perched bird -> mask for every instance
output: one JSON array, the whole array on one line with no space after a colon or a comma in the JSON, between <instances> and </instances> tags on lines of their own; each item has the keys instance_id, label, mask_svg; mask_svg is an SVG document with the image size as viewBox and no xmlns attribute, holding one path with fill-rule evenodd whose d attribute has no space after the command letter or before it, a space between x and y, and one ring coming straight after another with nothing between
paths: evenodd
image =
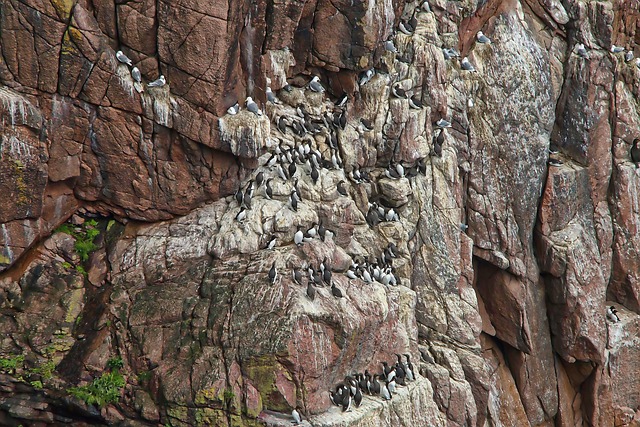
<instances>
[{"instance_id":1,"label":"perched bird","mask_svg":"<svg viewBox=\"0 0 640 427\"><path fill-rule=\"evenodd\" d=\"M289 198L290 204L290 206L293 211L297 212L298 206L298 200L295 194L296 194L295 189L294 189L290 195L290 200Z\"/></svg>"},{"instance_id":2,"label":"perched bird","mask_svg":"<svg viewBox=\"0 0 640 427\"><path fill-rule=\"evenodd\" d=\"M241 205L243 201L244 193L243 194L242 188L239 188L235 194L234 196L239 206L240 205Z\"/></svg>"},{"instance_id":3,"label":"perched bird","mask_svg":"<svg viewBox=\"0 0 640 427\"><path fill-rule=\"evenodd\" d=\"M132 66L132 62L130 58L129 58L120 50L116 52L116 57L118 61L125 64L129 66Z\"/></svg>"},{"instance_id":4,"label":"perched bird","mask_svg":"<svg viewBox=\"0 0 640 427\"><path fill-rule=\"evenodd\" d=\"M373 130L374 128L373 122L369 120L364 118L361 118L360 121L364 130L368 132Z\"/></svg>"},{"instance_id":5,"label":"perched bird","mask_svg":"<svg viewBox=\"0 0 640 427\"><path fill-rule=\"evenodd\" d=\"M313 184L316 185L319 178L319 171L315 165L312 165L311 172L311 176Z\"/></svg>"},{"instance_id":6,"label":"perched bird","mask_svg":"<svg viewBox=\"0 0 640 427\"><path fill-rule=\"evenodd\" d=\"M477 41L482 44L491 44L491 40L487 37L484 35L482 31L478 31L477 35L476 36Z\"/></svg>"},{"instance_id":7,"label":"perched bird","mask_svg":"<svg viewBox=\"0 0 640 427\"><path fill-rule=\"evenodd\" d=\"M415 375L413 371L413 366L410 360L410 356L408 353L403 355L407 358L407 360L404 364L405 371L407 379L411 381L415 380Z\"/></svg>"},{"instance_id":8,"label":"perched bird","mask_svg":"<svg viewBox=\"0 0 640 427\"><path fill-rule=\"evenodd\" d=\"M396 53L397 51L397 49L394 44L392 40L388 40L383 43L385 50L389 52Z\"/></svg>"},{"instance_id":9,"label":"perched bird","mask_svg":"<svg viewBox=\"0 0 640 427\"><path fill-rule=\"evenodd\" d=\"M407 22L400 21L399 25L398 29L399 27L400 32L401 32L406 35L412 35L414 31L414 28L409 24L411 23Z\"/></svg>"},{"instance_id":10,"label":"perched bird","mask_svg":"<svg viewBox=\"0 0 640 427\"><path fill-rule=\"evenodd\" d=\"M388 387L388 382L386 382L381 385L380 386L380 396L385 400L390 400L392 399L392 395Z\"/></svg>"},{"instance_id":11,"label":"perched bird","mask_svg":"<svg viewBox=\"0 0 640 427\"><path fill-rule=\"evenodd\" d=\"M563 162L561 160L553 158L549 158L548 163L551 166L559 166L563 165Z\"/></svg>"},{"instance_id":12,"label":"perched bird","mask_svg":"<svg viewBox=\"0 0 640 427\"><path fill-rule=\"evenodd\" d=\"M633 50L630 50L625 53L625 61L626 63L631 62L634 58L634 54Z\"/></svg>"},{"instance_id":13,"label":"perched bird","mask_svg":"<svg viewBox=\"0 0 640 427\"><path fill-rule=\"evenodd\" d=\"M452 123L442 118L435 123L435 126L438 128L448 128L452 127Z\"/></svg>"},{"instance_id":14,"label":"perched bird","mask_svg":"<svg viewBox=\"0 0 640 427\"><path fill-rule=\"evenodd\" d=\"M419 109L423 108L423 104L420 98L420 95L416 94L413 95L413 96L409 98L409 105L410 107L415 109Z\"/></svg>"},{"instance_id":15,"label":"perched bird","mask_svg":"<svg viewBox=\"0 0 640 427\"><path fill-rule=\"evenodd\" d=\"M348 101L348 96L346 93L335 102L335 106L341 108L345 106ZM328 128L328 125L327 126Z\"/></svg>"},{"instance_id":16,"label":"perched bird","mask_svg":"<svg viewBox=\"0 0 640 427\"><path fill-rule=\"evenodd\" d=\"M371 80L375 74L375 69L371 68L360 73L359 79L358 84L359 82L359 86L363 86Z\"/></svg>"},{"instance_id":17,"label":"perched bird","mask_svg":"<svg viewBox=\"0 0 640 427\"><path fill-rule=\"evenodd\" d=\"M166 84L166 80L164 75L159 75L161 76L157 79L147 84L149 85L146 86L151 87L161 87L165 85Z\"/></svg>"},{"instance_id":18,"label":"perched bird","mask_svg":"<svg viewBox=\"0 0 640 427\"><path fill-rule=\"evenodd\" d=\"M231 115L235 115L239 112L240 108L239 103L235 102L237 103L233 105L227 109L227 113Z\"/></svg>"},{"instance_id":19,"label":"perched bird","mask_svg":"<svg viewBox=\"0 0 640 427\"><path fill-rule=\"evenodd\" d=\"M470 63L466 57L462 59L461 64L461 68L466 71L470 71L472 72L476 71L474 66Z\"/></svg>"},{"instance_id":20,"label":"perched bird","mask_svg":"<svg viewBox=\"0 0 640 427\"><path fill-rule=\"evenodd\" d=\"M588 59L589 59L589 54L584 45L585 44L579 43L577 43L575 48L578 55L583 58Z\"/></svg>"},{"instance_id":21,"label":"perched bird","mask_svg":"<svg viewBox=\"0 0 640 427\"><path fill-rule=\"evenodd\" d=\"M431 11L430 6L428 0L425 0L421 5L422 10L425 12L430 13Z\"/></svg>"},{"instance_id":22,"label":"perched bird","mask_svg":"<svg viewBox=\"0 0 640 427\"><path fill-rule=\"evenodd\" d=\"M324 87L322 85L318 76L314 76L310 82L308 86L309 86L309 89L315 92L320 92L320 93L325 91Z\"/></svg>"},{"instance_id":23,"label":"perched bird","mask_svg":"<svg viewBox=\"0 0 640 427\"><path fill-rule=\"evenodd\" d=\"M247 97L246 102L246 106L249 111L253 113L257 116L262 116L262 113L259 108L257 104L253 101L252 97Z\"/></svg>"},{"instance_id":24,"label":"perched bird","mask_svg":"<svg viewBox=\"0 0 640 427\"><path fill-rule=\"evenodd\" d=\"M351 407L352 399L351 394L348 390L342 401L342 412L347 412L351 411Z\"/></svg>"},{"instance_id":25,"label":"perched bird","mask_svg":"<svg viewBox=\"0 0 640 427\"><path fill-rule=\"evenodd\" d=\"M258 187L263 183L264 179L264 172L261 171L256 175L255 180L255 186Z\"/></svg>"},{"instance_id":26,"label":"perched bird","mask_svg":"<svg viewBox=\"0 0 640 427\"><path fill-rule=\"evenodd\" d=\"M334 297L341 298L343 297L343 294L341 290L334 285L336 284L332 284L331 290Z\"/></svg>"},{"instance_id":27,"label":"perched bird","mask_svg":"<svg viewBox=\"0 0 640 427\"><path fill-rule=\"evenodd\" d=\"M268 277L271 284L274 284L277 278L277 273L276 262L274 261L268 273Z\"/></svg>"},{"instance_id":28,"label":"perched bird","mask_svg":"<svg viewBox=\"0 0 640 427\"><path fill-rule=\"evenodd\" d=\"M398 85L393 85L391 90L392 94L394 97L403 99L407 97L407 95L404 89Z\"/></svg>"},{"instance_id":29,"label":"perched bird","mask_svg":"<svg viewBox=\"0 0 640 427\"><path fill-rule=\"evenodd\" d=\"M246 216L246 209L243 207L241 207L240 210L236 216L236 220L239 222L243 222L245 220Z\"/></svg>"},{"instance_id":30,"label":"perched bird","mask_svg":"<svg viewBox=\"0 0 640 427\"><path fill-rule=\"evenodd\" d=\"M277 240L276 236L274 235L272 235L266 245L267 249L272 250L276 246Z\"/></svg>"},{"instance_id":31,"label":"perched bird","mask_svg":"<svg viewBox=\"0 0 640 427\"><path fill-rule=\"evenodd\" d=\"M637 139L634 139L632 147L630 151L631 160L632 160L634 164L635 162L636 168L640 167L640 149L638 146L639 142L640 144L640 138L635 138Z\"/></svg>"},{"instance_id":32,"label":"perched bird","mask_svg":"<svg viewBox=\"0 0 640 427\"><path fill-rule=\"evenodd\" d=\"M433 149L434 153L437 157L441 157L442 155L442 149L444 141L444 128L440 128L440 131L438 135L434 137Z\"/></svg>"},{"instance_id":33,"label":"perched bird","mask_svg":"<svg viewBox=\"0 0 640 427\"><path fill-rule=\"evenodd\" d=\"M133 67L131 71L131 75L134 80L135 81L139 83L142 81L140 70L136 67Z\"/></svg>"},{"instance_id":34,"label":"perched bird","mask_svg":"<svg viewBox=\"0 0 640 427\"><path fill-rule=\"evenodd\" d=\"M625 51L624 47L620 46L616 46L615 44L612 44L610 50L610 52L615 53L620 53Z\"/></svg>"},{"instance_id":35,"label":"perched bird","mask_svg":"<svg viewBox=\"0 0 640 427\"><path fill-rule=\"evenodd\" d=\"M279 103L278 102L278 100L274 93L272 92L271 88L267 86L266 91L267 100L272 103L275 104Z\"/></svg>"},{"instance_id":36,"label":"perched bird","mask_svg":"<svg viewBox=\"0 0 640 427\"><path fill-rule=\"evenodd\" d=\"M619 322L620 318L619 319L618 313L614 305L607 308L607 310L606 315L609 320L615 323Z\"/></svg>"},{"instance_id":37,"label":"perched bird","mask_svg":"<svg viewBox=\"0 0 640 427\"><path fill-rule=\"evenodd\" d=\"M316 291L312 281L310 280L308 283L306 293L309 299L313 301L315 299Z\"/></svg>"},{"instance_id":38,"label":"perched bird","mask_svg":"<svg viewBox=\"0 0 640 427\"><path fill-rule=\"evenodd\" d=\"M337 185L337 192L343 196L347 196L348 194L348 193L344 186L345 182L344 180L340 180Z\"/></svg>"},{"instance_id":39,"label":"perched bird","mask_svg":"<svg viewBox=\"0 0 640 427\"><path fill-rule=\"evenodd\" d=\"M302 273L300 269L296 268L294 268L292 273L295 284L296 282L298 285L302 285Z\"/></svg>"},{"instance_id":40,"label":"perched bird","mask_svg":"<svg viewBox=\"0 0 640 427\"><path fill-rule=\"evenodd\" d=\"M270 178L266 181L265 186L265 195L267 199L271 200L273 195L272 188L270 184L270 183L272 180L272 178Z\"/></svg>"},{"instance_id":41,"label":"perched bird","mask_svg":"<svg viewBox=\"0 0 640 427\"><path fill-rule=\"evenodd\" d=\"M299 246L303 243L304 239L304 235L302 229L303 228L299 225L298 225L296 233L294 235L294 243L298 246Z\"/></svg>"},{"instance_id":42,"label":"perched bird","mask_svg":"<svg viewBox=\"0 0 640 427\"><path fill-rule=\"evenodd\" d=\"M294 425L298 425L302 423L302 419L299 410L298 412L299 407L296 407L292 412L293 423Z\"/></svg>"}]
</instances>

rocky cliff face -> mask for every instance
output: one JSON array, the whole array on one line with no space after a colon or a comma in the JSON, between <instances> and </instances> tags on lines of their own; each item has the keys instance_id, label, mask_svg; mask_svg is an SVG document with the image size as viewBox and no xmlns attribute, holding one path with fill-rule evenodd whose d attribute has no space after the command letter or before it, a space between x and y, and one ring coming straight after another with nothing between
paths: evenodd
<instances>
[{"instance_id":1,"label":"rocky cliff face","mask_svg":"<svg viewBox=\"0 0 640 427\"><path fill-rule=\"evenodd\" d=\"M640 136L640 69L627 52L637 53L640 2L563 0L459 1L245 1L209 2L200 0L119 2L6 0L0 4L0 190L0 374L0 425L290 425L290 409L300 406L308 424L321 426L640 426L640 240L639 173L629 154L633 139ZM419 376L389 402L368 396L361 407L344 415L330 404L327 390L352 372L380 371L380 361L395 361L394 352L412 355ZM93 403L79 391L110 370L123 375L112 402ZM307 294L311 266L318 271L323 263L344 296L336 299L330 287L317 284L313 301ZM384 267L386 272L370 281L354 264ZM258 102L260 117L244 108L247 95ZM253 188L251 202L239 202L233 193ZM294 245L297 228L318 234ZM311 76L319 76L325 92L309 90ZM607 306L616 306L620 322L606 320ZM131 66L116 59L118 49L132 60ZM225 113L236 101L242 105L238 115ZM492 43L480 43L475 36L480 29ZM267 86L277 95L277 103L268 102ZM167 85L147 85L163 74ZM142 73L139 83L131 75L133 65ZM268 276L272 265L279 271L273 283ZM349 99L343 107L334 104L345 93ZM293 178L286 177L290 164L297 165ZM297 268L303 275L299 285L292 274ZM329 231L320 239L318 224ZM435 125L442 118L452 126Z\"/></svg>"}]
</instances>

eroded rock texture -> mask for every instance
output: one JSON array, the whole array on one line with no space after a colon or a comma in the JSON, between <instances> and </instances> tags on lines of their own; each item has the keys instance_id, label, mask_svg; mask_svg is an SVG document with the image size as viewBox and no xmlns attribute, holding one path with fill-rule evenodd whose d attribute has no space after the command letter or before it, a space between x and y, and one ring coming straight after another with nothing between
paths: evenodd
<instances>
[{"instance_id":1,"label":"eroded rock texture","mask_svg":"<svg viewBox=\"0 0 640 427\"><path fill-rule=\"evenodd\" d=\"M206 425L225 426L290 425L292 408L300 406L307 426L631 426L640 424L638 328L640 309L640 172L629 156L632 141L640 135L640 67L626 52L640 55L636 45L640 1L413 1L160 1L118 2L6 0L0 9L0 238L0 425ZM419 377L387 402L366 395L362 407L345 414L330 404L327 391L354 371L380 371L380 361L395 361L394 353L410 354ZM97 379L119 357L126 383L113 403L95 406L69 394L69 388ZM313 301L307 294L310 266L317 270L323 261L344 297L335 298L330 287L317 284ZM371 281L347 276L354 263L380 266L392 258L393 269ZM319 226L330 231L294 245L294 232ZM234 193L252 186L260 173L264 180L241 206ZM285 180L270 159L276 153L286 172L295 163L294 177ZM244 109L248 95L259 103L260 117ZM312 74L320 77L325 93L308 89ZM620 322L606 320L606 307L617 307ZM490 45L475 42L479 29L492 39ZM131 66L115 59L119 49L132 60ZM442 48L455 48L461 55L446 59ZM267 102L267 86L278 96L278 103ZM236 116L225 113L237 101L242 108ZM304 159L285 159L291 146ZM272 264L279 270L273 284L267 276ZM293 270L302 270L302 285L294 282ZM164 74L166 86L147 85ZM435 123L444 118L452 123L442 131ZM333 104L345 93L349 99L344 107ZM369 81L360 80L365 70L375 70ZM290 200L293 191L301 196L295 208ZM132 75L133 65L142 73L140 83ZM476 70L462 69L463 56ZM315 184L311 169L321 169Z\"/></svg>"}]
</instances>

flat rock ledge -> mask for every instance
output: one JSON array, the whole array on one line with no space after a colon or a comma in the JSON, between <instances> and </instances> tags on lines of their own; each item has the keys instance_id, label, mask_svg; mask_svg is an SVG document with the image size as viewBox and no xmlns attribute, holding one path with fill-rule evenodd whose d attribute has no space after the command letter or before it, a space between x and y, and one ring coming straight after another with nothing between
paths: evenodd
<instances>
[{"instance_id":1,"label":"flat rock ledge","mask_svg":"<svg viewBox=\"0 0 640 427\"><path fill-rule=\"evenodd\" d=\"M324 413L305 418L300 426L325 427L405 427L421 426L432 427L446 425L446 420L433 401L433 390L430 381L423 377L419 378L405 387L398 387L392 401L383 401L380 397L364 396L361 406L343 414L340 408L333 405ZM289 427L293 426L290 414L285 414L269 411L263 411L258 419L268 427Z\"/></svg>"}]
</instances>

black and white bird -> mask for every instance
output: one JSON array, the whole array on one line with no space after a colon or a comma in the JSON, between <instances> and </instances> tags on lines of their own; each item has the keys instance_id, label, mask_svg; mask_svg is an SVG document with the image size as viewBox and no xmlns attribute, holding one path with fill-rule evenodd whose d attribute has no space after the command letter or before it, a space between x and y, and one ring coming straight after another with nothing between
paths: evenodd
<instances>
[{"instance_id":1,"label":"black and white bird","mask_svg":"<svg viewBox=\"0 0 640 427\"><path fill-rule=\"evenodd\" d=\"M266 246L267 249L272 250L275 248L277 241L277 237L274 235L272 235L269 239Z\"/></svg>"},{"instance_id":2,"label":"black and white bird","mask_svg":"<svg viewBox=\"0 0 640 427\"><path fill-rule=\"evenodd\" d=\"M420 95L416 94L413 95L413 96L409 98L409 105L410 107L415 109L419 109L423 108L423 104L420 98Z\"/></svg>"},{"instance_id":3,"label":"black and white bird","mask_svg":"<svg viewBox=\"0 0 640 427\"><path fill-rule=\"evenodd\" d=\"M324 87L322 85L318 76L314 76L310 82L308 86L309 86L309 89L315 92L320 92L320 93L325 91Z\"/></svg>"},{"instance_id":4,"label":"black and white bird","mask_svg":"<svg viewBox=\"0 0 640 427\"><path fill-rule=\"evenodd\" d=\"M309 299L313 301L315 299L316 291L314 284L312 280L309 280L308 284L307 285L307 289L306 293Z\"/></svg>"},{"instance_id":5,"label":"black and white bird","mask_svg":"<svg viewBox=\"0 0 640 427\"><path fill-rule=\"evenodd\" d=\"M470 71L473 72L477 70L475 68L469 61L466 57L462 59L461 64L461 68L466 71Z\"/></svg>"},{"instance_id":6,"label":"black and white bird","mask_svg":"<svg viewBox=\"0 0 640 427\"><path fill-rule=\"evenodd\" d=\"M347 196L348 194L348 193L344 186L345 182L344 180L340 180L337 185L337 192L343 196Z\"/></svg>"},{"instance_id":7,"label":"black and white bird","mask_svg":"<svg viewBox=\"0 0 640 427\"><path fill-rule=\"evenodd\" d=\"M276 262L274 261L268 273L268 277L271 284L274 284L277 278L277 273Z\"/></svg>"},{"instance_id":8,"label":"black and white bird","mask_svg":"<svg viewBox=\"0 0 640 427\"><path fill-rule=\"evenodd\" d=\"M302 230L302 226L299 225L295 234L294 235L294 243L298 246L302 245L304 241L304 234Z\"/></svg>"},{"instance_id":9,"label":"black and white bird","mask_svg":"<svg viewBox=\"0 0 640 427\"><path fill-rule=\"evenodd\" d=\"M250 96L246 98L246 106L248 110L257 116L262 116L262 112L258 106Z\"/></svg>"},{"instance_id":10,"label":"black and white bird","mask_svg":"<svg viewBox=\"0 0 640 427\"><path fill-rule=\"evenodd\" d=\"M388 387L388 382L386 382L380 385L380 396L385 400L390 400L392 399L392 395Z\"/></svg>"},{"instance_id":11,"label":"black and white bird","mask_svg":"<svg viewBox=\"0 0 640 427\"><path fill-rule=\"evenodd\" d=\"M438 128L448 128L452 127L452 123L448 121L445 119L441 118L435 123L435 127Z\"/></svg>"},{"instance_id":12,"label":"black and white bird","mask_svg":"<svg viewBox=\"0 0 640 427\"><path fill-rule=\"evenodd\" d=\"M294 268L292 273L295 284L302 285L302 273L300 269L296 268Z\"/></svg>"},{"instance_id":13,"label":"black and white bird","mask_svg":"<svg viewBox=\"0 0 640 427\"><path fill-rule=\"evenodd\" d=\"M270 200L272 199L273 195L273 191L271 186L270 183L272 180L272 178L270 178L266 181L265 186L265 197Z\"/></svg>"},{"instance_id":14,"label":"black and white bird","mask_svg":"<svg viewBox=\"0 0 640 427\"><path fill-rule=\"evenodd\" d=\"M391 91L393 96L397 98L405 99L407 96L406 91L398 84L394 85L393 84Z\"/></svg>"},{"instance_id":15,"label":"black and white bird","mask_svg":"<svg viewBox=\"0 0 640 427\"><path fill-rule=\"evenodd\" d=\"M132 66L132 62L130 58L129 58L120 50L116 52L116 57L118 61L125 64L129 66Z\"/></svg>"},{"instance_id":16,"label":"black and white bird","mask_svg":"<svg viewBox=\"0 0 640 427\"><path fill-rule=\"evenodd\" d=\"M331 288L332 294L334 297L341 298L343 297L343 294L341 290L335 286L336 285L332 283Z\"/></svg>"},{"instance_id":17,"label":"black and white bird","mask_svg":"<svg viewBox=\"0 0 640 427\"><path fill-rule=\"evenodd\" d=\"M147 84L149 85L146 86L151 87L163 87L166 83L166 79L164 75L159 75L161 76L157 79Z\"/></svg>"},{"instance_id":18,"label":"black and white bird","mask_svg":"<svg viewBox=\"0 0 640 427\"><path fill-rule=\"evenodd\" d=\"M297 212L298 206L298 200L295 189L291 192L289 199L290 204L290 208L294 211Z\"/></svg>"},{"instance_id":19,"label":"black and white bird","mask_svg":"<svg viewBox=\"0 0 640 427\"><path fill-rule=\"evenodd\" d=\"M478 31L476 38L478 42L478 43L485 44L491 44L491 40L487 37L484 35L482 31Z\"/></svg>"},{"instance_id":20,"label":"black and white bird","mask_svg":"<svg viewBox=\"0 0 640 427\"><path fill-rule=\"evenodd\" d=\"M620 321L620 319L618 315L618 312L614 305L607 308L607 310L606 315L608 319L614 323L616 323Z\"/></svg>"},{"instance_id":21,"label":"black and white bird","mask_svg":"<svg viewBox=\"0 0 640 427\"><path fill-rule=\"evenodd\" d=\"M241 206L240 210L236 216L236 219L237 221L242 223L246 218L246 208L242 207Z\"/></svg>"},{"instance_id":22,"label":"black and white bird","mask_svg":"<svg viewBox=\"0 0 640 427\"><path fill-rule=\"evenodd\" d=\"M240 110L240 108L239 103L236 102L236 103L227 109L227 113L231 115L236 115Z\"/></svg>"}]
</instances>

